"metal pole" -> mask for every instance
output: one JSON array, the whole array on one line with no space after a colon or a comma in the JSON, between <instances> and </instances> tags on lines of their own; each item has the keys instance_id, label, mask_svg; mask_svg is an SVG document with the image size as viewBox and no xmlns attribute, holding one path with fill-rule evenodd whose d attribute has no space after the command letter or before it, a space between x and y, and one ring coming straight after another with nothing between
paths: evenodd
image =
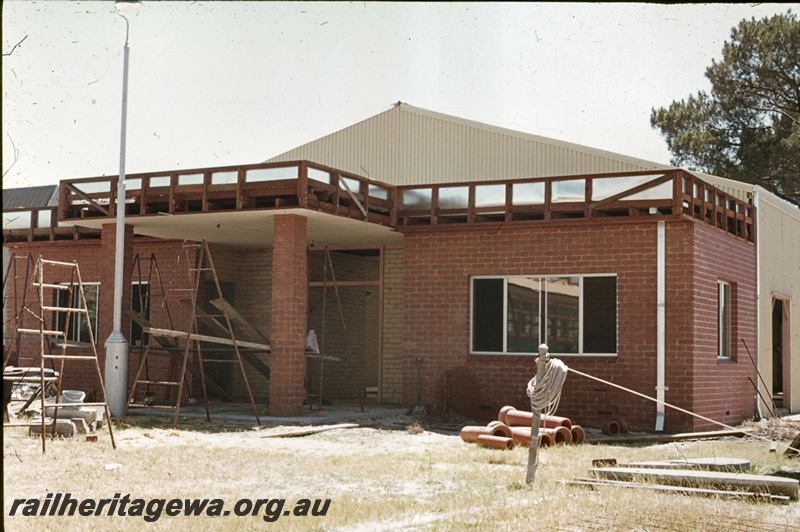
<instances>
[{"instance_id":1,"label":"metal pole","mask_svg":"<svg viewBox=\"0 0 800 532\"><path fill-rule=\"evenodd\" d=\"M121 330L122 324L122 314L125 217L125 172L128 84L129 46L128 40L129 32L129 23L127 17L117 12L126 22L126 36L124 48L123 80L121 122L119 174L117 188L115 259L113 322L113 329L105 344L106 353L104 377L107 403L113 417L120 417L124 415L127 390L128 356L129 348L128 343Z\"/></svg>"}]
</instances>

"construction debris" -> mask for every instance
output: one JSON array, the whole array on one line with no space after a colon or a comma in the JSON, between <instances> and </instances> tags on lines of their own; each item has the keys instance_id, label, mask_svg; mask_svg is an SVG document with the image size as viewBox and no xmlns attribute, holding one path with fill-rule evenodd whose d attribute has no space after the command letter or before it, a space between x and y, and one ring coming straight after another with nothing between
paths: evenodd
<instances>
[{"instance_id":1,"label":"construction debris","mask_svg":"<svg viewBox=\"0 0 800 532\"><path fill-rule=\"evenodd\" d=\"M789 446L784 453L784 455L794 458L800 457L800 432L797 435Z\"/></svg>"},{"instance_id":2,"label":"construction debris","mask_svg":"<svg viewBox=\"0 0 800 532\"><path fill-rule=\"evenodd\" d=\"M353 423L344 423L342 424L328 425L294 429L266 434L261 436L263 438L295 437L310 435L332 430L357 428L361 425Z\"/></svg>"}]
</instances>

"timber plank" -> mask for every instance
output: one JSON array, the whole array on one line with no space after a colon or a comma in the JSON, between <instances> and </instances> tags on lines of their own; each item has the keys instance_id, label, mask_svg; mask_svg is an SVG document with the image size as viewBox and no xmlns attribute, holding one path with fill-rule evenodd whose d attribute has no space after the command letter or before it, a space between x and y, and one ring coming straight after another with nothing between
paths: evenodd
<instances>
[{"instance_id":1,"label":"timber plank","mask_svg":"<svg viewBox=\"0 0 800 532\"><path fill-rule=\"evenodd\" d=\"M611 468L594 468L589 470L591 475L603 479L621 481L637 481L660 482L665 484L707 488L711 486L724 486L748 488L767 492L778 495L785 495L797 500L800 489L800 481L786 478L742 473L711 472L701 471L659 469L615 467Z\"/></svg>"},{"instance_id":2,"label":"timber plank","mask_svg":"<svg viewBox=\"0 0 800 532\"><path fill-rule=\"evenodd\" d=\"M304 436L337 429L343 429L358 428L360 425L353 423L344 423L342 424L328 425L296 429L292 429L284 431L267 434L260 437L264 438L293 437Z\"/></svg>"},{"instance_id":3,"label":"timber plank","mask_svg":"<svg viewBox=\"0 0 800 532\"><path fill-rule=\"evenodd\" d=\"M787 503L792 499L788 496L784 495L776 495L758 492L746 491L739 491L719 490L677 486L621 481L585 478L578 478L572 481L563 481L565 484L570 485L594 487L603 486L612 486L668 492L683 494L712 496L713 497L746 499L749 498L760 499L772 502L778 502Z\"/></svg>"},{"instance_id":4,"label":"timber plank","mask_svg":"<svg viewBox=\"0 0 800 532\"><path fill-rule=\"evenodd\" d=\"M226 345L234 345L234 340L228 338L224 338L198 334L190 334L184 331L169 330L150 327L145 327L143 332L156 336L160 336L178 338L186 338L190 336L192 340L196 340ZM268 352L271 349L269 345L251 342L242 341L236 340L236 345L240 347L249 348Z\"/></svg>"},{"instance_id":5,"label":"timber plank","mask_svg":"<svg viewBox=\"0 0 800 532\"><path fill-rule=\"evenodd\" d=\"M229 319L244 330L253 340L262 342L268 346L270 345L269 339L256 328L249 323L232 305L223 298L217 298L210 301L215 307L227 315Z\"/></svg>"},{"instance_id":6,"label":"timber plank","mask_svg":"<svg viewBox=\"0 0 800 532\"><path fill-rule=\"evenodd\" d=\"M693 470L712 471L745 472L750 471L751 464L749 460L718 457L712 457L708 458L682 459L643 462L639 462L628 464L619 464L618 467L625 468L641 468Z\"/></svg>"}]
</instances>

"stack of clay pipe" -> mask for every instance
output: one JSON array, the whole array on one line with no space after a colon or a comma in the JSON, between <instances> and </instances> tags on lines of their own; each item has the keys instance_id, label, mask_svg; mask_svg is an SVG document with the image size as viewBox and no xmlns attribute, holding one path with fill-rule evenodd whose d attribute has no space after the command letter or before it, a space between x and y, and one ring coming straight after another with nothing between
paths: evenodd
<instances>
[{"instance_id":1,"label":"stack of clay pipe","mask_svg":"<svg viewBox=\"0 0 800 532\"><path fill-rule=\"evenodd\" d=\"M531 427L533 416L532 412L520 411L511 406L504 406L499 412L497 421L493 421L486 426L466 426L461 429L461 439L466 442L474 442L487 447L499 449L513 449L515 444L530 445L531 437ZM539 447L548 447L557 444L579 444L585 442L585 431L578 425L573 426L570 419L556 416L549 416L540 423Z\"/></svg>"}]
</instances>

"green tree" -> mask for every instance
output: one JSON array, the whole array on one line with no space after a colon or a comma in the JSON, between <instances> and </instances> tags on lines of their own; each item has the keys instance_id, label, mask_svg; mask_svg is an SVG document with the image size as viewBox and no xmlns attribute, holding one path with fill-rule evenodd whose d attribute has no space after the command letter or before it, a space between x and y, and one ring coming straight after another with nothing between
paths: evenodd
<instances>
[{"instance_id":1,"label":"green tree","mask_svg":"<svg viewBox=\"0 0 800 532\"><path fill-rule=\"evenodd\" d=\"M707 173L760 185L800 203L800 23L791 11L759 20L743 20L732 29L730 42L725 41L720 62L713 59L705 74L712 84L711 95L701 91L683 100L674 102L667 108L652 109L651 125L661 131L673 156L671 164Z\"/></svg>"}]
</instances>

